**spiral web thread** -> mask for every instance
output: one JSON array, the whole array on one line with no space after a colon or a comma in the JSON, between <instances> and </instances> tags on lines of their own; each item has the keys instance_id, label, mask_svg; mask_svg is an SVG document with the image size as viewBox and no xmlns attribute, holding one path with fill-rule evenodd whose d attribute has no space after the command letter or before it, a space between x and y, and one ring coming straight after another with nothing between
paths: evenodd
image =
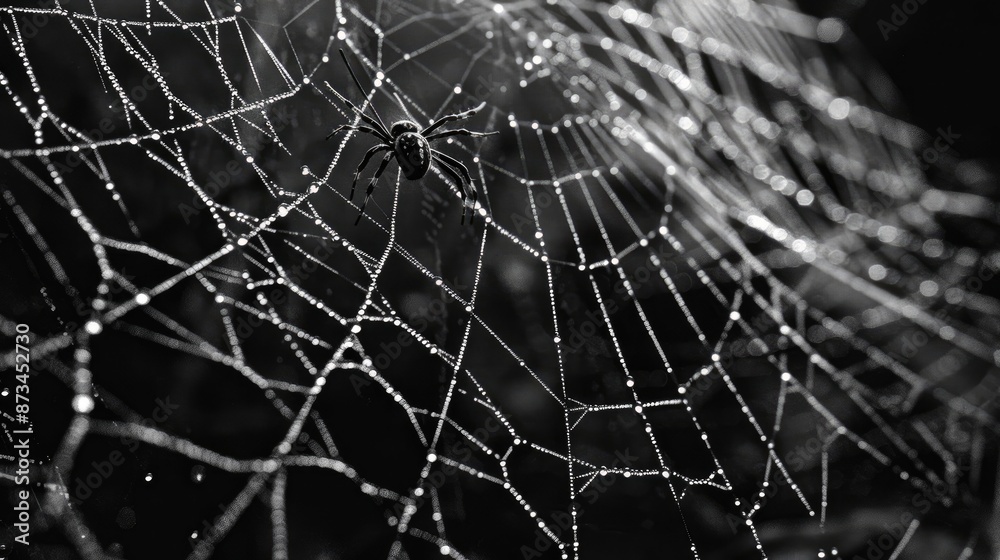
<instances>
[{"instance_id":1,"label":"spiral web thread","mask_svg":"<svg viewBox=\"0 0 1000 560\"><path fill-rule=\"evenodd\" d=\"M35 339L34 357L72 393L58 405L74 410L49 460L35 465L44 511L82 557L99 558L110 545L69 497L80 450L100 438L126 438L182 456L212 471L245 474L244 483L207 526L192 518L190 559L210 557L258 496L268 503L273 558L286 558L295 547L288 490L302 470L331 470L382 511L388 534L379 553L395 559L427 545L454 559L493 557L462 538L470 509L452 490L472 479L504 495L489 506L509 512L526 536L511 545L518 554L587 558L594 539L658 538L695 559L719 548L718 534L767 558L767 528L797 518L815 537L810 551L824 558L864 548L835 529L862 503L830 489L830 473L867 460L897 493L887 500L931 495L942 512L971 507L970 496L988 495L995 382L981 374L994 367L997 302L968 280L995 269L988 253L947 240L943 217L980 218L988 202L946 179L932 187L916 159L927 137L876 107L891 105L838 65L839 23L812 19L785 5L686 0L651 4L436 2L379 2L372 6L297 2L280 7L138 5L130 8L70 2L0 12L10 52L0 77L10 138L3 147L5 219L34 266L57 326ZM222 453L143 418L115 395L119 375L98 364L108 336L157 344L174 355L214 364L226 375L251 382L283 419L282 436L259 458ZM419 122L487 102L469 128L502 131L497 139L435 143L468 166L481 193L476 226L459 228L460 189L436 168L415 188L390 165L360 226L351 226L360 200L346 197L361 152L375 141L361 133L320 142L333 126L358 120L329 90L360 101L336 54L342 47L374 84L372 102L383 115L403 115L394 93ZM382 483L341 450L319 403L330 390L370 401L368 414L404 417L395 436L417 457L404 485ZM119 109L110 133L95 138L93 123L78 123L46 68L53 54L39 43L58 35ZM596 538L600 507L625 508L640 498L655 501L670 517ZM251 203L205 187L214 177L198 151L212 149L237 164ZM406 349L441 368L437 379L378 352L402 333L415 341ZM915 516L891 547L893 558L920 557L907 546L937 520ZM985 557L991 545L973 523L951 557ZM249 347L263 336L290 358L279 376ZM187 211L208 228L168 234L197 241L183 247L149 224L179 224ZM454 314L425 318L406 291L447 302ZM789 453L804 432L821 434L803 465L789 465ZM924 362L900 354L899 333L921 332ZM185 47L188 75L171 66L165 41ZM153 189L188 206L159 207L141 200ZM927 349L961 363L958 369L937 368ZM295 258L317 271L305 278L290 269ZM554 489L527 475L558 472ZM435 399L407 394L415 385L433 387ZM658 497L619 496L631 484ZM177 301L199 301L197 322ZM0 325L9 338L21 317L9 316ZM239 333L244 322L262 325L248 339ZM66 219L62 230L50 225L44 211ZM150 76L138 102L135 77ZM461 459L448 452L458 444L472 451ZM193 75L211 92L194 94ZM484 418L499 429L483 438Z\"/></svg>"}]
</instances>

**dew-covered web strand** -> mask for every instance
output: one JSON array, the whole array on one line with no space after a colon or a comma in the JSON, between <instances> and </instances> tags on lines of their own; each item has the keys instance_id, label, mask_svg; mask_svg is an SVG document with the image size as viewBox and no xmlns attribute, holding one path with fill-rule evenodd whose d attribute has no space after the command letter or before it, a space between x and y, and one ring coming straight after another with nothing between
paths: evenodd
<instances>
[{"instance_id":1,"label":"dew-covered web strand","mask_svg":"<svg viewBox=\"0 0 1000 560\"><path fill-rule=\"evenodd\" d=\"M403 505L402 515L386 517L398 533L389 554L404 550L403 534L434 544L445 556L466 557L449 537L443 500L429 476L441 464L500 487L565 557L584 558L576 498L608 473L666 479L694 557L700 557L695 524L680 507L694 486L725 490L764 558L767 554L756 525L775 471L787 482L805 515L827 521L829 448L842 437L917 488L935 484L941 476L902 435L876 395L807 340L805 320L823 325L866 357L865 369L885 368L913 389L905 408L929 388L921 376L783 282L747 247L732 223L756 230L799 259L875 302L885 312L912 322L990 363L997 356L972 325L937 317L842 266L845 252L797 216L801 209L818 206L829 228L847 228L847 235L920 255L928 244L921 231L889 216L893 224L851 206L819 172L818 164L862 193L874 187L852 170L874 170L891 184L908 178L893 167L874 169L918 145L911 128L852 99L838 97L831 82L799 71L797 46L769 7L746 4L730 11L724 3L682 2L647 14L628 6L581 3L548 9L526 4L478 4L408 17L384 30L357 7L334 6L337 20L320 58L300 49L284 24L284 45L269 45L257 27L276 27L242 11L188 22L162 2L145 3L146 21L107 19L66 9L7 9L4 27L36 99L24 99L0 72L0 85L36 135L35 146L4 149L0 155L39 192L69 214L88 238L101 275L89 320L78 330L37 343L39 356L75 346L71 365L60 378L74 390L74 417L53 460L52 482L62 485L87 434L127 437L227 472L253 474L208 531L191 534L197 543L189 558L207 558L259 493L269 492L274 558L289 557L286 488L299 468L327 469L345 476L365 495ZM574 92L566 114L547 123L519 115L521 108L491 105L517 146L518 163L500 163L483 142L446 144L481 183L483 227L475 231L471 292L452 287L399 238L401 174L387 172L378 190L392 193L388 212L373 199L361 226L382 236L380 250L372 253L315 200L332 195L345 214L359 211L345 190L356 165L343 151L365 135L344 134L319 175L303 164L303 175L313 182L302 193L290 190L246 148L246 127L271 139L287 157L298 158L267 111L315 92L326 100L328 124L359 121L312 78L339 64L334 51L343 47L374 81L359 110L387 102L430 122L475 91L474 69L495 57L494 71L511 90L544 84ZM268 457L238 460L137 421L139 417L101 387L101 371L89 371L91 341L107 328L224 365L257 386L290 426ZM315 404L330 376L356 372L370 378L403 411L426 456L412 487L403 493L372 483L343 459ZM94 139L48 108L20 27L26 13L65 20L86 46L105 88L123 100L129 135ZM221 237L213 250L194 261L174 257L143 240L106 161L128 145L142 149L143 164L167 171L204 204ZM557 367L556 384L533 367L479 309L484 262L500 243L512 243L521 256L542 264L547 323ZM616 404L590 403L569 391L565 325L555 276L579 275L601 318L630 401ZM516 427L467 352L474 327L510 355L525 376L562 410L560 450L530 440ZM696 389L703 380L720 381L768 451L758 495L738 496L697 410ZM773 423L757 416L719 356L735 337L758 341L764 333L740 313L749 304L757 305L808 362L807 372L789 371L791 348L763 348L780 384L773 403ZM377 366L363 340L371 325L389 325L406 332L447 370L439 409L416 408ZM184 132L205 131L240 155L259 181L256 186L280 207L260 217L227 205L205 190L182 142ZM139 31L183 31L216 62L210 72L228 90L231 108L210 115L197 112L162 71ZM467 319L453 352L408 323L385 291L387 261L398 258L456 302ZM657 465L653 468L595 463L574 454L574 431L586 417L624 409L636 412ZM310 260L309 243L328 240L355 259L368 278L351 277L335 261L316 265L346 280L362 301L352 317L296 281L277 259L274 238ZM776 449L787 401L798 396L834 430L822 444L820 495L807 495ZM677 387L677 398L644 400L609 305L614 297L598 281L606 275L621 280L642 334ZM656 311L639 297L626 259L639 256L648 263L684 320L672 327L689 333L710 357L685 381L669 358L670 335L653 328ZM507 460L517 447L563 461L571 532L561 532L514 482ZM278 329L310 383L278 382L248 362L232 317L244 312ZM110 194L136 240L114 239L90 220L52 156L77 153ZM228 348L220 348L155 306L156 299L192 277L212 296ZM713 467L693 476L672 469L650 410L673 407L688 414ZM112 40L154 77L176 125L157 130L141 106L133 103L104 49ZM834 382L913 469L903 468L841 422L803 379L821 373ZM291 322L263 289L281 284L348 331L340 340ZM655 247L669 246L729 318L713 338L666 259ZM83 304L70 274L11 192L3 197L63 290ZM512 446L495 450L449 413L465 399L488 411L511 437ZM115 253L144 255L173 267L175 274L153 285L137 286L112 264ZM439 448L447 426L498 462L501 478L449 457ZM491 210L490 194L519 186L534 229L525 235ZM774 117L769 107L758 107L747 75L796 100L808 116ZM884 156L866 161L825 136L803 141L817 122L877 147ZM991 413L971 400L936 389L931 395L953 411L996 431ZM447 84L426 58L442 47L467 56L458 85ZM69 506L64 523L74 544L88 558L101 555L82 515ZM231 77L219 43L222 32L235 32L249 75L240 83ZM576 261L554 258L547 239L569 238ZM313 222L313 231L277 229L276 222L290 214ZM555 198L562 221L552 221L539 202L542 193ZM441 102L424 107L414 88L441 90ZM91 420L95 399L123 421ZM777 194L765 207L749 194L760 183ZM461 188L436 169L437 186L462 199ZM405 51L394 38L413 34L427 42ZM433 527L414 526L420 508L432 508ZM160 333L128 320L138 313L164 328ZM418 73L422 85L394 79L396 69ZM301 347L323 348L330 358L316 363ZM917 199L927 184L908 192L889 190L899 200ZM932 458L954 465L946 447L932 447ZM130 298L118 302L109 295L113 285L123 286ZM900 551L920 527L915 521L897 545ZM313 455L291 452L302 435ZM636 199L657 223L634 216ZM869 256L890 265L890 254L875 248ZM261 76L273 73L281 79L277 90ZM651 192L663 200L659 208L645 201ZM583 232L597 233L598 244L583 241ZM923 280L946 282L928 269ZM816 22L802 17L800 35ZM792 310L802 318L790 324L784 317ZM40 132L49 121L58 135ZM651 78L659 92L642 89Z\"/></svg>"}]
</instances>

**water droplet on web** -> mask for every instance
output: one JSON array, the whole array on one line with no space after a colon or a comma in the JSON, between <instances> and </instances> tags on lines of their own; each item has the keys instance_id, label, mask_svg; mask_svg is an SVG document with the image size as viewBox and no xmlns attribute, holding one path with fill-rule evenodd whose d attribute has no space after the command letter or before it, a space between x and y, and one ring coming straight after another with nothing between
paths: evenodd
<instances>
[{"instance_id":1,"label":"water droplet on web","mask_svg":"<svg viewBox=\"0 0 1000 560\"><path fill-rule=\"evenodd\" d=\"M308 166L306 165L302 165L300 169L302 175L309 175L311 172Z\"/></svg>"},{"instance_id":2,"label":"water droplet on web","mask_svg":"<svg viewBox=\"0 0 1000 560\"><path fill-rule=\"evenodd\" d=\"M149 482L153 479L153 475L151 473L147 473L144 477L145 482Z\"/></svg>"},{"instance_id":3,"label":"water droplet on web","mask_svg":"<svg viewBox=\"0 0 1000 560\"><path fill-rule=\"evenodd\" d=\"M93 409L95 404L93 398L88 395L81 394L74 397L72 404L74 409L77 413L84 414L91 412Z\"/></svg>"}]
</instances>

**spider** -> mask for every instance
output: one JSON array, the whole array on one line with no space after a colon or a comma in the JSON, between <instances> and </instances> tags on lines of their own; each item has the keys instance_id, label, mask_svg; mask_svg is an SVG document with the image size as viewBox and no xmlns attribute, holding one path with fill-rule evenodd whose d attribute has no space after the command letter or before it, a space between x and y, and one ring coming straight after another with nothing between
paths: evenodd
<instances>
[{"instance_id":1,"label":"spider","mask_svg":"<svg viewBox=\"0 0 1000 560\"><path fill-rule=\"evenodd\" d=\"M495 131L487 133L476 132L463 128L438 131L444 124L469 118L484 108L485 102L471 109L441 117L425 128L420 129L397 94L396 99L410 118L398 121L387 128L367 96L365 102L372 110L374 117L370 116L327 84L328 88L361 118L365 125L342 125L333 130L326 138L330 138L342 131L360 131L371 135L383 141L368 150L356 170L349 200L353 198L360 175L375 155L386 152L369 184L355 224L359 223L377 182L392 159L396 160L407 180L415 180L423 178L433 162L461 187L463 195L463 225L469 200L476 209L478 197L467 167L456 159L431 147L431 141L453 136L485 137L499 133ZM359 90L365 91L342 49L340 49L341 56ZM475 209L469 223L474 220Z\"/></svg>"}]
</instances>

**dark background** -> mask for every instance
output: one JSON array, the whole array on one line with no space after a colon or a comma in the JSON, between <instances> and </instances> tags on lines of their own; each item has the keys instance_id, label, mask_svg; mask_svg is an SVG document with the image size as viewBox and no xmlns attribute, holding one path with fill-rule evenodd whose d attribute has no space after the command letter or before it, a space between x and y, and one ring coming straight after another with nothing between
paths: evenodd
<instances>
[{"instance_id":1,"label":"dark background","mask_svg":"<svg viewBox=\"0 0 1000 560\"><path fill-rule=\"evenodd\" d=\"M900 116L932 133L938 127L952 126L952 131L962 135L953 148L962 158L988 159L995 166L1000 141L995 132L1000 126L996 82L998 65L997 23L1000 19L1000 4L988 1L901 0L840 1L839 0L801 1L800 10L822 17L835 16L845 20L852 33L844 36L844 42L856 41L882 68L895 84L909 113ZM912 11L914 6L919 6L896 31L889 29L884 37L879 20L892 24L894 6Z\"/></svg>"}]
</instances>

